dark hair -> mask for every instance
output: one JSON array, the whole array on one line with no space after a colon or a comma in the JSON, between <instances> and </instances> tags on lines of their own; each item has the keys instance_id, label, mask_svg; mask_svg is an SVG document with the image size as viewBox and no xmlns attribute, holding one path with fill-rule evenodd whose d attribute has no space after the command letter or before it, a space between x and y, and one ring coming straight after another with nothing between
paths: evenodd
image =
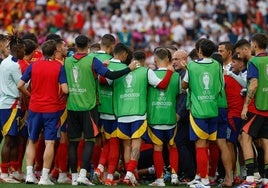
<instances>
[{"instance_id":1,"label":"dark hair","mask_svg":"<svg viewBox=\"0 0 268 188\"><path fill-rule=\"evenodd\" d=\"M89 39L86 35L80 35L75 38L75 43L77 47L83 49L88 48L90 40Z\"/></svg>"},{"instance_id":2,"label":"dark hair","mask_svg":"<svg viewBox=\"0 0 268 188\"><path fill-rule=\"evenodd\" d=\"M8 35L8 38L10 42L9 43L11 54L15 55L13 54L17 53L17 50L20 48L24 48L24 44L20 37L19 36L17 32L13 32L13 34Z\"/></svg>"},{"instance_id":3,"label":"dark hair","mask_svg":"<svg viewBox=\"0 0 268 188\"><path fill-rule=\"evenodd\" d=\"M28 33L24 35L23 35L21 39L23 40L27 39L31 39L32 40L37 44L38 44L38 40L35 34L33 33Z\"/></svg>"},{"instance_id":4,"label":"dark hair","mask_svg":"<svg viewBox=\"0 0 268 188\"><path fill-rule=\"evenodd\" d=\"M154 55L156 55L159 59L164 60L162 59L168 58L170 62L172 58L172 56L170 52L167 48L162 47L158 47L154 49Z\"/></svg>"},{"instance_id":5,"label":"dark hair","mask_svg":"<svg viewBox=\"0 0 268 188\"><path fill-rule=\"evenodd\" d=\"M234 49L243 47L244 46L248 47L249 49L250 47L250 42L248 40L244 39L241 39L237 41L234 46Z\"/></svg>"},{"instance_id":6,"label":"dark hair","mask_svg":"<svg viewBox=\"0 0 268 188\"><path fill-rule=\"evenodd\" d=\"M266 35L265 34L257 33L253 35L251 39L252 42L256 42L258 46L258 48L262 49L266 49L268 44L268 39Z\"/></svg>"},{"instance_id":7,"label":"dark hair","mask_svg":"<svg viewBox=\"0 0 268 188\"><path fill-rule=\"evenodd\" d=\"M130 64L133 57L133 52L130 50L129 49L128 54L126 60L123 62L127 65L129 65Z\"/></svg>"},{"instance_id":8,"label":"dark hair","mask_svg":"<svg viewBox=\"0 0 268 188\"><path fill-rule=\"evenodd\" d=\"M101 49L100 46L100 44L98 43L94 43L90 45L90 51L97 51Z\"/></svg>"},{"instance_id":9,"label":"dark hair","mask_svg":"<svg viewBox=\"0 0 268 188\"><path fill-rule=\"evenodd\" d=\"M233 60L236 60L243 61L243 59L239 57L237 53L234 53L232 57Z\"/></svg>"},{"instance_id":10,"label":"dark hair","mask_svg":"<svg viewBox=\"0 0 268 188\"><path fill-rule=\"evenodd\" d=\"M62 40L61 36L57 34L51 33L47 35L45 41L51 40L55 40L57 43L58 40Z\"/></svg>"},{"instance_id":11,"label":"dark hair","mask_svg":"<svg viewBox=\"0 0 268 188\"><path fill-rule=\"evenodd\" d=\"M215 53L216 47L216 46L212 41L208 39L205 39L201 41L200 45L200 49L203 55L203 56L208 57L210 57L211 56L214 51Z\"/></svg>"},{"instance_id":12,"label":"dark hair","mask_svg":"<svg viewBox=\"0 0 268 188\"><path fill-rule=\"evenodd\" d=\"M163 46L169 50L176 51L178 50L177 47L176 47L173 45L172 45Z\"/></svg>"},{"instance_id":13,"label":"dark hair","mask_svg":"<svg viewBox=\"0 0 268 188\"><path fill-rule=\"evenodd\" d=\"M195 44L195 48L197 52L198 51L200 47L201 42L204 40L206 40L206 38L201 38L197 40Z\"/></svg>"},{"instance_id":14,"label":"dark hair","mask_svg":"<svg viewBox=\"0 0 268 188\"><path fill-rule=\"evenodd\" d=\"M225 42L221 42L217 45L219 46L220 45L224 45L226 50L229 51L231 51L233 55L234 51L234 47L233 44L229 41L223 41Z\"/></svg>"},{"instance_id":15,"label":"dark hair","mask_svg":"<svg viewBox=\"0 0 268 188\"><path fill-rule=\"evenodd\" d=\"M134 51L133 55L133 59L140 61L145 61L146 59L146 55L144 51Z\"/></svg>"},{"instance_id":16,"label":"dark hair","mask_svg":"<svg viewBox=\"0 0 268 188\"><path fill-rule=\"evenodd\" d=\"M245 66L247 65L247 61L243 60L245 59L239 57L237 53L234 53L232 57L232 60L236 60L240 61L244 63L244 67Z\"/></svg>"},{"instance_id":17,"label":"dark hair","mask_svg":"<svg viewBox=\"0 0 268 188\"><path fill-rule=\"evenodd\" d=\"M108 47L115 44L115 37L111 34L106 34L102 36L101 41L101 45Z\"/></svg>"},{"instance_id":18,"label":"dark hair","mask_svg":"<svg viewBox=\"0 0 268 188\"><path fill-rule=\"evenodd\" d=\"M215 52L211 55L211 59L212 58L220 63L221 66L223 66L223 62L222 55L220 53L216 52Z\"/></svg>"},{"instance_id":19,"label":"dark hair","mask_svg":"<svg viewBox=\"0 0 268 188\"><path fill-rule=\"evenodd\" d=\"M45 41L42 46L42 50L43 54L46 58L48 58L52 56L56 50L56 44L55 40L47 40L49 41Z\"/></svg>"},{"instance_id":20,"label":"dark hair","mask_svg":"<svg viewBox=\"0 0 268 188\"><path fill-rule=\"evenodd\" d=\"M117 43L114 48L113 53L114 54L120 54L124 52L129 53L130 51L128 47L124 44L122 43Z\"/></svg>"},{"instance_id":21,"label":"dark hair","mask_svg":"<svg viewBox=\"0 0 268 188\"><path fill-rule=\"evenodd\" d=\"M198 51L194 48L195 49L192 49L188 55L191 59L191 60L195 60L199 58L197 52Z\"/></svg>"},{"instance_id":22,"label":"dark hair","mask_svg":"<svg viewBox=\"0 0 268 188\"><path fill-rule=\"evenodd\" d=\"M58 46L60 44L65 40L62 39L60 35L52 33L51 33L47 35L46 40L46 41L50 40L54 40Z\"/></svg>"},{"instance_id":23,"label":"dark hair","mask_svg":"<svg viewBox=\"0 0 268 188\"><path fill-rule=\"evenodd\" d=\"M34 41L30 39L24 39L23 42L25 45L25 55L29 55L33 52L35 51L35 50L38 46L38 44Z\"/></svg>"}]
</instances>

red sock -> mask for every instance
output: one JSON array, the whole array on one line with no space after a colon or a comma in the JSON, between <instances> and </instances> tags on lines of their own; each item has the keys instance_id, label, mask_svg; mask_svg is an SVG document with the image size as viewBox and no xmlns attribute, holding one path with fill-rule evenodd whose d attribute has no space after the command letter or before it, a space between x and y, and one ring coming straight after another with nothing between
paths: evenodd
<instances>
[{"instance_id":1,"label":"red sock","mask_svg":"<svg viewBox=\"0 0 268 188\"><path fill-rule=\"evenodd\" d=\"M18 171L21 171L22 170L22 166L23 160L25 153L25 147L23 145L19 145L18 148Z\"/></svg>"},{"instance_id":2,"label":"red sock","mask_svg":"<svg viewBox=\"0 0 268 188\"><path fill-rule=\"evenodd\" d=\"M57 166L58 164L59 172L67 172L68 166L68 144L64 143L60 143L57 151L56 157L57 163L56 162Z\"/></svg>"},{"instance_id":3,"label":"red sock","mask_svg":"<svg viewBox=\"0 0 268 188\"><path fill-rule=\"evenodd\" d=\"M9 166L10 166L10 170L11 172L18 171L19 163L18 161L10 161Z\"/></svg>"},{"instance_id":4,"label":"red sock","mask_svg":"<svg viewBox=\"0 0 268 188\"><path fill-rule=\"evenodd\" d=\"M99 163L97 164L100 164L104 166L106 166L107 162L109 156L108 156L109 154L109 150L110 144L109 140L105 140L103 144L103 146L100 156Z\"/></svg>"},{"instance_id":5,"label":"red sock","mask_svg":"<svg viewBox=\"0 0 268 188\"><path fill-rule=\"evenodd\" d=\"M119 139L117 138L110 138L110 147L111 147L109 151L110 151L109 153L108 170L108 174L114 174L115 170L116 170L119 159L120 152Z\"/></svg>"},{"instance_id":6,"label":"red sock","mask_svg":"<svg viewBox=\"0 0 268 188\"><path fill-rule=\"evenodd\" d=\"M79 142L78 148L77 151L77 161L78 159L77 164L79 170L82 164L82 157L85 144L84 138L83 140L82 138Z\"/></svg>"},{"instance_id":7,"label":"red sock","mask_svg":"<svg viewBox=\"0 0 268 188\"><path fill-rule=\"evenodd\" d=\"M100 145L95 145L94 148L93 152L92 159L91 161L94 167L94 169L97 168L99 160L100 160L101 150L102 149Z\"/></svg>"},{"instance_id":8,"label":"red sock","mask_svg":"<svg viewBox=\"0 0 268 188\"><path fill-rule=\"evenodd\" d=\"M55 154L54 159L52 162L51 167L51 171L55 169L58 169L59 165L59 162L61 159L59 155L58 148L59 150L59 142L55 142L54 147L54 152L55 150L54 156Z\"/></svg>"},{"instance_id":9,"label":"red sock","mask_svg":"<svg viewBox=\"0 0 268 188\"><path fill-rule=\"evenodd\" d=\"M136 169L138 162L139 161L134 160L130 160L127 167L127 171L134 172L135 168Z\"/></svg>"},{"instance_id":10,"label":"red sock","mask_svg":"<svg viewBox=\"0 0 268 188\"><path fill-rule=\"evenodd\" d=\"M157 178L161 178L163 173L164 163L162 152L163 151L154 151L153 154L153 158L154 164L156 175Z\"/></svg>"},{"instance_id":11,"label":"red sock","mask_svg":"<svg viewBox=\"0 0 268 188\"><path fill-rule=\"evenodd\" d=\"M43 161L43 156L45 148L45 144L43 136L42 138L41 136L38 140L36 148L35 164L35 171L42 171Z\"/></svg>"},{"instance_id":12,"label":"red sock","mask_svg":"<svg viewBox=\"0 0 268 188\"><path fill-rule=\"evenodd\" d=\"M197 174L199 174L201 178L206 178L208 174L208 148L206 147L196 147L196 152L197 168Z\"/></svg>"},{"instance_id":13,"label":"red sock","mask_svg":"<svg viewBox=\"0 0 268 188\"><path fill-rule=\"evenodd\" d=\"M176 172L174 173L178 173L179 157L178 151L176 147L173 147L169 149L169 162L172 169L173 170ZM175 172L171 172L173 173Z\"/></svg>"},{"instance_id":14,"label":"red sock","mask_svg":"<svg viewBox=\"0 0 268 188\"><path fill-rule=\"evenodd\" d=\"M9 168L9 163L2 163L1 165L1 169L2 173L8 174Z\"/></svg>"},{"instance_id":15,"label":"red sock","mask_svg":"<svg viewBox=\"0 0 268 188\"><path fill-rule=\"evenodd\" d=\"M216 143L210 143L209 146L209 173L208 173L210 177L215 177L219 159L219 151L218 147Z\"/></svg>"}]
</instances>

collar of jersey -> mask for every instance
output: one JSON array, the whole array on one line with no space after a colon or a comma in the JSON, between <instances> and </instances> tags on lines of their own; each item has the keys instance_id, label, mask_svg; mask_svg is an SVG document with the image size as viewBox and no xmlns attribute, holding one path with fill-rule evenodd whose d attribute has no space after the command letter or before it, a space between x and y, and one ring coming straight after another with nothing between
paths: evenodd
<instances>
[{"instance_id":1,"label":"collar of jersey","mask_svg":"<svg viewBox=\"0 0 268 188\"><path fill-rule=\"evenodd\" d=\"M109 61L121 63L122 62L118 59L115 59L113 58Z\"/></svg>"},{"instance_id":2,"label":"collar of jersey","mask_svg":"<svg viewBox=\"0 0 268 188\"><path fill-rule=\"evenodd\" d=\"M212 63L212 59L210 58L204 58L196 60L196 62L201 63Z\"/></svg>"},{"instance_id":3,"label":"collar of jersey","mask_svg":"<svg viewBox=\"0 0 268 188\"><path fill-rule=\"evenodd\" d=\"M11 60L16 63L17 61L18 63L18 59L13 56L12 56Z\"/></svg>"}]
</instances>

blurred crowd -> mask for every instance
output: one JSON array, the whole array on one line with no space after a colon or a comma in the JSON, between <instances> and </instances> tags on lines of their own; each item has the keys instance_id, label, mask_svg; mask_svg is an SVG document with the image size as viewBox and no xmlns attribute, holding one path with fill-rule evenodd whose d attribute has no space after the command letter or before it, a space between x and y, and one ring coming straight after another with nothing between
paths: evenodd
<instances>
[{"instance_id":1,"label":"blurred crowd","mask_svg":"<svg viewBox=\"0 0 268 188\"><path fill-rule=\"evenodd\" d=\"M173 45L184 48L189 52L194 46L195 41L201 37L205 37L217 43L224 41L230 41L233 43L242 38L248 39L254 32L267 33L268 29L268 0L30 0L26 1L12 0L1 0L0 13L0 33L11 32L13 28L18 29L22 34L31 32L36 34L41 45L48 33L56 33L61 35L70 46L74 44L74 38L79 34L85 34L89 36L93 43L99 41L101 36L107 33L112 33L121 42L135 49L143 49L149 52L157 46L169 45Z\"/></svg>"}]
</instances>

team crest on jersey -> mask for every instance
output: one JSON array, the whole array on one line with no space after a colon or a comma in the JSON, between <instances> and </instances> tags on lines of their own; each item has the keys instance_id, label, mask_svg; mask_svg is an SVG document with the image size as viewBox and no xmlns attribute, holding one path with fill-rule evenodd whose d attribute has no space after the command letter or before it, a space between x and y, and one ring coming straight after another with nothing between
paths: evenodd
<instances>
[{"instance_id":1,"label":"team crest on jersey","mask_svg":"<svg viewBox=\"0 0 268 188\"><path fill-rule=\"evenodd\" d=\"M201 87L202 85L204 90L204 91L208 91L212 88L210 88L212 84L213 80L213 79L210 73L208 72L204 72L204 73L200 75L199 79Z\"/></svg>"},{"instance_id":2,"label":"team crest on jersey","mask_svg":"<svg viewBox=\"0 0 268 188\"><path fill-rule=\"evenodd\" d=\"M77 83L79 78L79 71L78 67L74 66L72 69L72 73L73 77L75 83Z\"/></svg>"},{"instance_id":3,"label":"team crest on jersey","mask_svg":"<svg viewBox=\"0 0 268 188\"><path fill-rule=\"evenodd\" d=\"M159 94L158 101L166 101L165 92L164 90L161 90Z\"/></svg>"},{"instance_id":4,"label":"team crest on jersey","mask_svg":"<svg viewBox=\"0 0 268 188\"><path fill-rule=\"evenodd\" d=\"M132 73L130 73L125 77L126 85L127 83L127 88L131 88L132 86L131 85L133 80L133 76Z\"/></svg>"}]
</instances>

